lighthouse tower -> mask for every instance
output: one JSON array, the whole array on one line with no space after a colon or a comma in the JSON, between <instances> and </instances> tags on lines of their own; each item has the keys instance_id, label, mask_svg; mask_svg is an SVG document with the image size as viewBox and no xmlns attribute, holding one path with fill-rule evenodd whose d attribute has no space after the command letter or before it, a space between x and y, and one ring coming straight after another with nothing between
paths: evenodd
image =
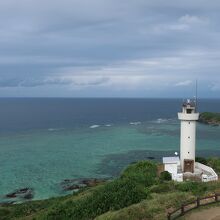
<instances>
[{"instance_id":1,"label":"lighthouse tower","mask_svg":"<svg viewBox=\"0 0 220 220\"><path fill-rule=\"evenodd\" d=\"M182 112L178 113L178 117L181 122L180 146L180 162L182 170L182 172L189 172L194 173L195 167L195 156L196 136L196 122L199 118L199 113L197 113L196 108L196 104L195 102L188 99L187 101L183 103L182 108Z\"/></svg>"},{"instance_id":2,"label":"lighthouse tower","mask_svg":"<svg viewBox=\"0 0 220 220\"><path fill-rule=\"evenodd\" d=\"M176 156L168 157L163 157L163 165L165 171L169 172L172 176L172 180L180 182L191 179L191 180L195 180L195 178L204 182L214 181L218 180L218 176L212 168L197 161L196 163L195 158L196 134L196 123L199 118L199 114L196 107L196 101L192 101L188 99L187 101L182 104L182 112L178 113L178 117L181 123L180 142L180 158Z\"/></svg>"}]
</instances>

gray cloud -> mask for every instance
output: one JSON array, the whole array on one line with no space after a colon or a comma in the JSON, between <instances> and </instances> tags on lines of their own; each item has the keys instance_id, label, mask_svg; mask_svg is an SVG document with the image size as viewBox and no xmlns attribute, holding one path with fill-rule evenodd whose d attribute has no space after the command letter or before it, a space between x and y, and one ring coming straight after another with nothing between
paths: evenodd
<instances>
[{"instance_id":1,"label":"gray cloud","mask_svg":"<svg viewBox=\"0 0 220 220\"><path fill-rule=\"evenodd\" d=\"M36 1L32 0L9 0L0 2L0 96L17 96L16 88L23 95L28 92L28 95L55 96L62 93L63 96L69 96L70 90L76 89L75 96L107 96L111 95L126 96L137 95L158 96L162 88L166 96L182 96L184 92L179 85L184 82L194 81L198 77L200 82L202 95L218 97L220 78L219 74L220 44L219 14L220 4L218 0L199 0L178 2L173 0L166 2L162 0L150 1L139 0L135 1L129 0L118 1L114 0L65 0L61 1L43 0Z\"/></svg>"},{"instance_id":2,"label":"gray cloud","mask_svg":"<svg viewBox=\"0 0 220 220\"><path fill-rule=\"evenodd\" d=\"M49 77L45 78L24 78L26 79L17 78L1 79L0 82L0 86L1 88L20 87L34 87L43 86L48 85L46 86L53 85L58 85L63 86L67 85L76 86L96 86L104 84L108 82L109 80L109 78L105 77L99 77L94 79L94 77L88 79L88 77L86 77L86 80L81 77L80 78L78 77L74 78L68 77L63 78L57 77Z\"/></svg>"}]
</instances>

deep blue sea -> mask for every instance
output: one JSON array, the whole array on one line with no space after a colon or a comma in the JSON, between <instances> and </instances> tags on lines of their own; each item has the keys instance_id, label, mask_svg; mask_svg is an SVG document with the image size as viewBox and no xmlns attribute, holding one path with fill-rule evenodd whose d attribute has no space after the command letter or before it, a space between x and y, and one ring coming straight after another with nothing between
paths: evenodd
<instances>
[{"instance_id":1,"label":"deep blue sea","mask_svg":"<svg viewBox=\"0 0 220 220\"><path fill-rule=\"evenodd\" d=\"M181 110L182 99L90 99L52 98L1 98L0 103L0 199L4 200L4 195L17 189L29 187L34 189L34 199L42 199L66 194L59 185L64 179L87 178L85 177L108 178L117 176L127 164L142 159L151 159L160 160L163 155L173 155L174 151L179 151L179 122L177 118L177 112ZM220 126L215 127L198 123L197 130L197 154L204 156L220 156ZM207 111L220 112L220 99L199 99L198 108L200 112Z\"/></svg>"}]
</instances>

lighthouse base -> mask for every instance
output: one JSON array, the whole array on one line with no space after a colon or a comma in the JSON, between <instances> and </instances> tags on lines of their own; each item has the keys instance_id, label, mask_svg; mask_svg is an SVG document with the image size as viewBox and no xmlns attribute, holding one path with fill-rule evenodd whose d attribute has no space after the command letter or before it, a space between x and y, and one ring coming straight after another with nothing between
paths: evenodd
<instances>
[{"instance_id":1,"label":"lighthouse base","mask_svg":"<svg viewBox=\"0 0 220 220\"><path fill-rule=\"evenodd\" d=\"M195 160L184 160L184 166L183 168L181 167L179 157L165 157L163 158L164 170L169 172L172 176L172 180L180 182L185 181L191 180L192 181L199 181L203 182L216 181L218 180L218 176L212 168L203 164L196 162L193 161Z\"/></svg>"},{"instance_id":2,"label":"lighthouse base","mask_svg":"<svg viewBox=\"0 0 220 220\"><path fill-rule=\"evenodd\" d=\"M183 181L202 181L202 171L198 169L197 170L196 168L194 173L188 172L184 172L183 175Z\"/></svg>"},{"instance_id":3,"label":"lighthouse base","mask_svg":"<svg viewBox=\"0 0 220 220\"><path fill-rule=\"evenodd\" d=\"M187 172L194 173L195 169L194 168L194 160L186 159L185 158L183 166L185 167L183 169L184 173Z\"/></svg>"}]
</instances>

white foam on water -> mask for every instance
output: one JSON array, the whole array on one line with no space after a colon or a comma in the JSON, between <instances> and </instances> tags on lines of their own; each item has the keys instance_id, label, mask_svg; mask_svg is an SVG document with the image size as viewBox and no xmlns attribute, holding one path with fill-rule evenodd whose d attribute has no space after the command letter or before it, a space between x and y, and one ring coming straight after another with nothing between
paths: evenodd
<instances>
[{"instance_id":1,"label":"white foam on water","mask_svg":"<svg viewBox=\"0 0 220 220\"><path fill-rule=\"evenodd\" d=\"M92 129L97 128L101 126L99 125L93 125L89 127Z\"/></svg>"},{"instance_id":2,"label":"white foam on water","mask_svg":"<svg viewBox=\"0 0 220 220\"><path fill-rule=\"evenodd\" d=\"M140 125L142 123L140 122L130 122L130 125Z\"/></svg>"},{"instance_id":3,"label":"white foam on water","mask_svg":"<svg viewBox=\"0 0 220 220\"><path fill-rule=\"evenodd\" d=\"M63 128L50 128L47 130L52 132L55 131L59 131L65 129Z\"/></svg>"},{"instance_id":4,"label":"white foam on water","mask_svg":"<svg viewBox=\"0 0 220 220\"><path fill-rule=\"evenodd\" d=\"M160 118L156 120L156 123L164 123L168 121L168 119L164 119Z\"/></svg>"},{"instance_id":5,"label":"white foam on water","mask_svg":"<svg viewBox=\"0 0 220 220\"><path fill-rule=\"evenodd\" d=\"M106 124L105 126L107 127L111 127L113 125L111 124Z\"/></svg>"}]
</instances>

